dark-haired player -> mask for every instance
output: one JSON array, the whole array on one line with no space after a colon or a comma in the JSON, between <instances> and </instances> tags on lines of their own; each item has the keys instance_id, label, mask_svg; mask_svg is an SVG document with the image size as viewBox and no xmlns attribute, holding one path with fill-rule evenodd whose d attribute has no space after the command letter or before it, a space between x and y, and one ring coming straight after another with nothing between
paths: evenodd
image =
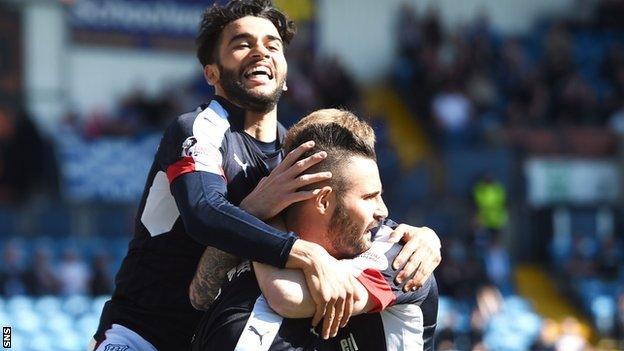
<instances>
[{"instance_id":1,"label":"dark-haired player","mask_svg":"<svg viewBox=\"0 0 624 351\"><path fill-rule=\"evenodd\" d=\"M188 288L202 253L207 245L236 256L275 266L301 269L308 278L319 282L311 291L318 306L318 317L340 310L336 318L341 321L350 315L354 298L353 279L330 269L335 261L320 245L298 239L295 233L274 229L259 220L271 218L291 204L314 196L316 190L297 191L303 186L327 179L330 175L323 172L299 177L301 172L324 158L325 154L320 151L303 160L295 162L312 144L305 144L284 158L281 150L284 129L277 121L276 105L284 86L287 70L284 49L295 33L293 24L267 0L240 0L210 7L203 15L197 42L197 55L203 67L206 80L215 87L216 96L211 102L177 118L165 131L149 173L137 216L135 233L117 276L113 297L105 304L95 338L97 351L118 347L143 350L178 350L188 348L190 337L201 315L188 301ZM404 277L418 271L409 284L416 284L432 271L439 261L439 239L429 230L420 230L407 226L398 226L396 234L408 240L399 263L407 263L403 269ZM221 277L237 261L231 256L219 251L212 256L221 258L211 271ZM208 286L221 283L213 280Z\"/></svg>"},{"instance_id":2,"label":"dark-haired player","mask_svg":"<svg viewBox=\"0 0 624 351\"><path fill-rule=\"evenodd\" d=\"M337 269L342 269L357 277L361 298L354 306L354 313L370 313L353 317L334 339L325 340L318 329L310 328L310 317L314 314L315 306L308 292L305 278L299 270L283 269L246 261L228 273L228 281L223 287L217 299L201 321L193 343L193 351L218 350L282 351L289 350L411 350L433 350L433 338L437 314L437 285L432 275L418 291L402 292L400 285L395 284L391 263L402 247L388 240L391 229L385 226L378 230L373 241L371 232L387 218L387 209L381 197L381 187L374 148L374 134L370 126L359 120L351 112L330 109L317 111L304 118L287 132L284 149L308 139L315 140L316 148L328 151L328 158L308 171L330 170L334 176L321 184L321 191L312 198L292 205L278 218L271 221L273 225L297 232L301 238L317 243L325 248L332 256L342 259ZM192 285L201 279L202 270L198 269Z\"/></svg>"}]
</instances>

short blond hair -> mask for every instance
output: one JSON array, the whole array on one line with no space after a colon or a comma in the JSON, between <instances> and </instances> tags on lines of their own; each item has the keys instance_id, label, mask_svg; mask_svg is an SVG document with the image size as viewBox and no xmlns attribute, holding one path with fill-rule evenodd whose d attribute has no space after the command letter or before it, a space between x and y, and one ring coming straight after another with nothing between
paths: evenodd
<instances>
[{"instance_id":1,"label":"short blond hair","mask_svg":"<svg viewBox=\"0 0 624 351\"><path fill-rule=\"evenodd\" d=\"M375 133L371 126L350 111L338 109L323 109L312 112L290 128L285 137L283 148L286 153L290 152L300 145L312 139L316 144L313 148L302 155L301 159L320 151L327 151L327 158L306 170L304 174L314 173L324 171L332 171L333 177L327 182L339 193L345 189L346 175L345 162L349 161L350 157L357 156L371 159L376 161L375 144Z\"/></svg>"},{"instance_id":2,"label":"short blond hair","mask_svg":"<svg viewBox=\"0 0 624 351\"><path fill-rule=\"evenodd\" d=\"M375 134L371 126L367 123L358 118L355 114L347 110L337 109L321 109L311 113L303 118L289 129L285 137L284 144L284 151L287 153L306 141L301 141L304 135L309 134L309 128L313 128L321 126L333 125L328 129L339 128L343 128L351 132L353 139L368 145L374 150L375 138ZM332 146L340 146L335 144Z\"/></svg>"}]
</instances>

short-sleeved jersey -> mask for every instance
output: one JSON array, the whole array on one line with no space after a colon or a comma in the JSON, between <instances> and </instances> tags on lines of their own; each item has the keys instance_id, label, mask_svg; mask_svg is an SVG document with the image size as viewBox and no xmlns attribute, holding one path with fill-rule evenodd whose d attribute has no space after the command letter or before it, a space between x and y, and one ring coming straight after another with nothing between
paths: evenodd
<instances>
[{"instance_id":1,"label":"short-sleeved jersey","mask_svg":"<svg viewBox=\"0 0 624 351\"><path fill-rule=\"evenodd\" d=\"M241 210L235 207L282 158L280 151L268 155L262 152L254 139L244 132L244 112L218 96L210 104L178 117L165 131L149 173L136 218L135 233L115 280L116 286L111 300L106 303L95 338L99 342L113 322L131 328L161 351L187 349L193 332L202 314L190 305L188 289L205 246L210 245L240 257L263 261L276 266L283 266L296 236L292 233L284 233L273 229ZM278 122L278 141L280 146L285 130Z\"/></svg>"},{"instance_id":2,"label":"short-sleeved jersey","mask_svg":"<svg viewBox=\"0 0 624 351\"><path fill-rule=\"evenodd\" d=\"M247 260L228 273L228 280L217 299L201 320L194 338L192 351L222 350L253 351L314 350L364 351L369 350L433 350L433 336L436 324L438 294L435 279L432 275L421 288L414 292L403 293L401 286L394 283L395 270L390 265L402 246L386 241L387 237L378 235L369 251L345 263L352 267L353 273L368 291L375 304L371 313L354 316L345 327L340 329L337 336L329 340L320 339L318 330L311 328L311 319L284 319L271 310L261 293L251 264Z\"/></svg>"}]
</instances>

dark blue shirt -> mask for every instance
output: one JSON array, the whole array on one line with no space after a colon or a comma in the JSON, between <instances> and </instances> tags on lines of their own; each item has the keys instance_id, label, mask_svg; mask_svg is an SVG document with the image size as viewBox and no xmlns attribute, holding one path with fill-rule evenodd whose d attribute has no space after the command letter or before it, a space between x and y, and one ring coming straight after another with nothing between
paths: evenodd
<instances>
[{"instance_id":1,"label":"dark blue shirt","mask_svg":"<svg viewBox=\"0 0 624 351\"><path fill-rule=\"evenodd\" d=\"M149 173L136 218L135 233L115 280L116 286L111 300L106 303L95 340L102 341L106 330L115 322L135 331L161 351L188 349L192 334L202 314L191 306L188 296L188 288L206 244L236 256L280 267L284 266L296 237L295 233L287 233L275 229L242 210L237 206L282 159L280 148L285 132L284 127L278 123L277 139L270 150L244 132L244 111L232 105L224 99L217 97L210 104L178 117L165 131Z\"/></svg>"},{"instance_id":2,"label":"dark blue shirt","mask_svg":"<svg viewBox=\"0 0 624 351\"><path fill-rule=\"evenodd\" d=\"M400 245L386 242L388 231L384 237L377 236L370 250L350 261L349 265L354 269L354 274L367 290L374 303L373 312L385 309L379 313L370 313L352 317L347 325L340 329L337 336L328 340L320 339L319 331L311 328L311 318L293 319L284 319L271 310L261 293L251 265L247 260L228 273L228 281L224 285L217 299L203 317L197 329L192 346L192 351L225 350L284 351L288 350L349 351L374 351L390 349L419 350L433 351L438 304L438 291L434 276L430 277L418 291L403 293L402 288L405 283L398 285L394 280L396 273L391 264L401 249Z\"/></svg>"}]
</instances>

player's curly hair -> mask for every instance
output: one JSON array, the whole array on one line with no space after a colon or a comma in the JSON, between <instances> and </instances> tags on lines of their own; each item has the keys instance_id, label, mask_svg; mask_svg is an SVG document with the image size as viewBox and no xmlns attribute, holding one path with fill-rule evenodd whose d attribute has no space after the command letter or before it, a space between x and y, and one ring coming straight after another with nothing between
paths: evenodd
<instances>
[{"instance_id":1,"label":"player's curly hair","mask_svg":"<svg viewBox=\"0 0 624 351\"><path fill-rule=\"evenodd\" d=\"M267 19L274 24L282 40L285 45L289 44L296 32L295 24L282 12L273 5L271 0L232 0L225 5L221 5L216 2L205 10L200 23L198 36L196 37L197 57L203 67L216 61L216 53L222 31L230 23L238 19L248 16L253 16Z\"/></svg>"},{"instance_id":2,"label":"player's curly hair","mask_svg":"<svg viewBox=\"0 0 624 351\"><path fill-rule=\"evenodd\" d=\"M375 142L375 133L371 126L349 111L337 109L323 109L314 112L303 118L289 129L285 137L283 145L284 152L288 153L300 145L311 140L315 141L315 146L300 157L302 159L320 151L327 151L327 158L306 170L306 174L324 171L331 171L333 175L328 184L335 188L338 194L345 189L345 183L348 177L348 167L344 166L350 157L357 156L371 159L376 161ZM319 186L317 184L313 184L310 188Z\"/></svg>"}]
</instances>

